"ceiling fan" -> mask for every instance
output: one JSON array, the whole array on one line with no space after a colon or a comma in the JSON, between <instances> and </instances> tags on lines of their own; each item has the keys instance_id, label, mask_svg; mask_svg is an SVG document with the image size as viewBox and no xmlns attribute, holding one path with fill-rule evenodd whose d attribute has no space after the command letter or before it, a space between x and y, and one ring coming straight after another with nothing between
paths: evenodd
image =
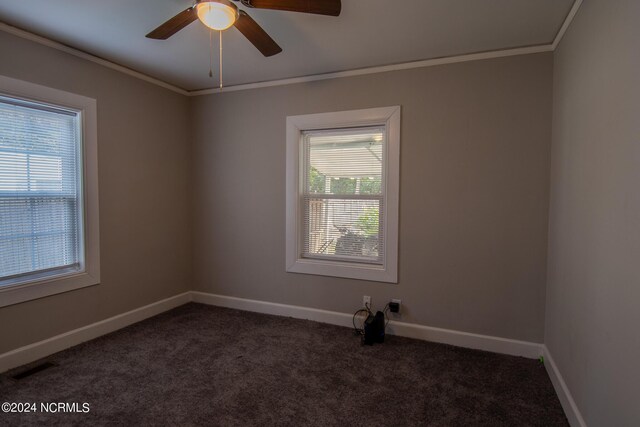
<instances>
[{"instance_id":1,"label":"ceiling fan","mask_svg":"<svg viewBox=\"0 0 640 427\"><path fill-rule=\"evenodd\" d=\"M146 35L147 38L165 40L198 19L205 25L210 28L221 31L234 26L266 57L280 53L282 49L244 10L240 10L231 0L196 0L195 4L167 21ZM339 16L341 9L341 0L232 0L235 2L240 1L245 7L259 9L268 9L334 16Z\"/></svg>"}]
</instances>

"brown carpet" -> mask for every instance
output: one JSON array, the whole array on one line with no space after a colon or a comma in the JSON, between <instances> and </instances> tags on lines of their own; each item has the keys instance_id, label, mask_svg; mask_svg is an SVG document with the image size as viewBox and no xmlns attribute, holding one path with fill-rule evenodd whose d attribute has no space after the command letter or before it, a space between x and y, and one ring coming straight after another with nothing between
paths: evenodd
<instances>
[{"instance_id":1,"label":"brown carpet","mask_svg":"<svg viewBox=\"0 0 640 427\"><path fill-rule=\"evenodd\" d=\"M105 425L336 426L428 425L433 426L567 426L567 422L544 367L539 361L390 336L383 345L363 346L350 329L314 322L201 305L192 303L97 339L56 354L45 359L58 365L19 380L10 378L28 367L17 368L0 376L0 402L71 403L89 403L89 413L41 413L17 414L0 413L0 425Z\"/></svg>"}]
</instances>

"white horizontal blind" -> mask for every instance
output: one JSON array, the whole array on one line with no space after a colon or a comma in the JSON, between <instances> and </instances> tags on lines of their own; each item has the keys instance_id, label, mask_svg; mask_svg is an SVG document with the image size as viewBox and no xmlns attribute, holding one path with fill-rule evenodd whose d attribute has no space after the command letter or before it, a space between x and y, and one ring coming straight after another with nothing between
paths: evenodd
<instances>
[{"instance_id":1,"label":"white horizontal blind","mask_svg":"<svg viewBox=\"0 0 640 427\"><path fill-rule=\"evenodd\" d=\"M385 130L383 126L344 129L304 131L302 135L303 151L303 193L301 199L303 220L302 257L382 265L384 261L383 217L385 200L384 195Z\"/></svg>"},{"instance_id":2,"label":"white horizontal blind","mask_svg":"<svg viewBox=\"0 0 640 427\"><path fill-rule=\"evenodd\" d=\"M0 285L10 284L34 276L57 273L59 269L70 270L79 269L83 261L82 240L80 138L79 112L12 98L0 96Z\"/></svg>"}]
</instances>

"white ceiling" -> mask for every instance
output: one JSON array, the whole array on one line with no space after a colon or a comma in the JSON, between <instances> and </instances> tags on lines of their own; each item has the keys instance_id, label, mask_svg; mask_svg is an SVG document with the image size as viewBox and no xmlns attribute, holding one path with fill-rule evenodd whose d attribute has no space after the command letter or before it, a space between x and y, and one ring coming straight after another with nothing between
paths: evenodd
<instances>
[{"instance_id":1,"label":"white ceiling","mask_svg":"<svg viewBox=\"0 0 640 427\"><path fill-rule=\"evenodd\" d=\"M573 0L343 0L340 17L333 17L267 10L245 9L272 37L283 49L282 53L266 59L234 27L223 33L225 85L236 85L458 55L517 47L550 44L553 40L573 4ZM0 21L68 45L130 68L187 90L194 90L215 87L218 80L209 78L209 33L198 20L166 41L151 40L144 37L149 31L192 4L190 0L0 0Z\"/></svg>"}]
</instances>

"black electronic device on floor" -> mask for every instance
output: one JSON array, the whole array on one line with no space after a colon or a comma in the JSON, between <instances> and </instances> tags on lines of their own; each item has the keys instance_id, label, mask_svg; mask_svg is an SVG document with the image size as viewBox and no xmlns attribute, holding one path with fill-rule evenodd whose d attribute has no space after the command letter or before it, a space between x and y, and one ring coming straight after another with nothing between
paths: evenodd
<instances>
[{"instance_id":1,"label":"black electronic device on floor","mask_svg":"<svg viewBox=\"0 0 640 427\"><path fill-rule=\"evenodd\" d=\"M370 313L365 321L364 326L364 332L363 343L367 345L372 345L375 343L383 343L385 334L385 316L383 312L379 311L374 315Z\"/></svg>"}]
</instances>

